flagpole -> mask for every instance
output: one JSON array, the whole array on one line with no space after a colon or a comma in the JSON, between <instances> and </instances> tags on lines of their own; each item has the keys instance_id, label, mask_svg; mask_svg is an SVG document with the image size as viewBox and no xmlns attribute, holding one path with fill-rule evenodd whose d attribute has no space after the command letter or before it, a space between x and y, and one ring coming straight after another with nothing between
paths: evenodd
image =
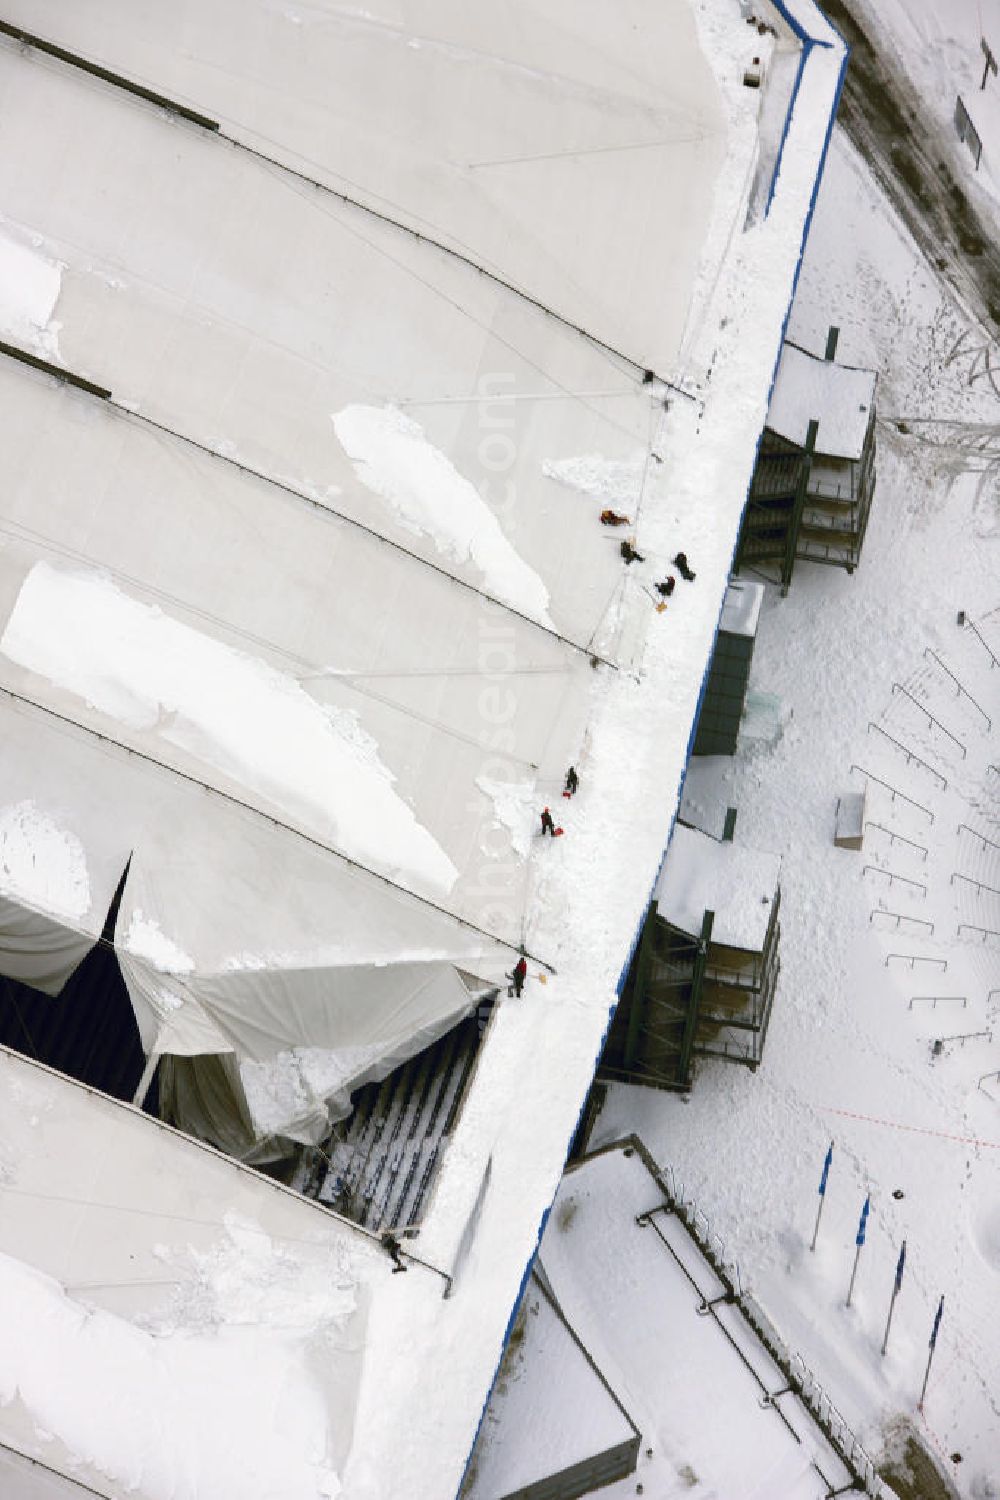
<instances>
[{"instance_id":1,"label":"flagpole","mask_svg":"<svg viewBox=\"0 0 1000 1500\"><path fill-rule=\"evenodd\" d=\"M906 1255L906 1241L903 1240L897 1264L894 1284L892 1293L881 1351L883 1358L886 1353L895 1303L901 1287Z\"/></svg>"},{"instance_id":2,"label":"flagpole","mask_svg":"<svg viewBox=\"0 0 1000 1500\"><path fill-rule=\"evenodd\" d=\"M810 1250L815 1251L819 1227L825 1200L827 1181L832 1160L834 1142L831 1141L826 1154L819 1187L819 1201Z\"/></svg>"},{"instance_id":3,"label":"flagpole","mask_svg":"<svg viewBox=\"0 0 1000 1500\"><path fill-rule=\"evenodd\" d=\"M862 1248L865 1242L867 1220L870 1208L870 1193L866 1198L861 1213L858 1231L856 1237L856 1254L845 1306L850 1307Z\"/></svg>"},{"instance_id":4,"label":"flagpole","mask_svg":"<svg viewBox=\"0 0 1000 1500\"><path fill-rule=\"evenodd\" d=\"M929 1353L922 1387L917 1406L918 1411L922 1411L938 1334L943 1312L944 1298L942 1293L935 1318L929 1343Z\"/></svg>"}]
</instances>

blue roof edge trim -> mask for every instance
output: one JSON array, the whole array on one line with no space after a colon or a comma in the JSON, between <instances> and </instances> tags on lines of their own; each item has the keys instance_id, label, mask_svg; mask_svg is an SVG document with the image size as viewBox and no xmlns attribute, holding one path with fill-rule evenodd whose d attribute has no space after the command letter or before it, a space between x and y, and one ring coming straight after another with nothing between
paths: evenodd
<instances>
[{"instance_id":1,"label":"blue roof edge trim","mask_svg":"<svg viewBox=\"0 0 1000 1500\"><path fill-rule=\"evenodd\" d=\"M799 280L805 248L825 167L850 55L850 48L841 36L844 53L815 178L804 222L799 250L768 392L769 401L774 389L781 352ZM554 1201L554 1196L541 1219L532 1253L526 1264L504 1332L500 1353L489 1388L485 1396L456 1494L457 1500L468 1475L473 1455L509 1339L528 1284ZM711 667L711 652L704 669L687 745L685 759L664 851L646 905L639 916L633 939L619 976L616 995L619 1000L640 937L646 914L668 851L679 807ZM814 46L830 49L835 44L810 38L782 0L771 0L805 46L782 138L782 148L792 118L802 76ZM595 1072L617 1005L609 1007L608 1021L594 1065ZM567 1154L586 1107L586 1094L581 1102L576 1126L566 1145ZM716 625L717 635L725 598L723 594ZM739 541L738 534L730 561L730 573ZM745 493L748 500L753 474L752 470ZM775 171L775 183L781 154L780 149Z\"/></svg>"}]
</instances>

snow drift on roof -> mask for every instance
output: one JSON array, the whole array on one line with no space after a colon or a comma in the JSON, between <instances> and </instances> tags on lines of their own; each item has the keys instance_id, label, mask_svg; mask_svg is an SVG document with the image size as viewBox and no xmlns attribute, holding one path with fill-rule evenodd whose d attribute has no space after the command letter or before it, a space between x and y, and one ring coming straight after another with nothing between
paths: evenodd
<instances>
[{"instance_id":1,"label":"snow drift on roof","mask_svg":"<svg viewBox=\"0 0 1000 1500\"><path fill-rule=\"evenodd\" d=\"M58 325L50 325L50 319L61 290L61 267L34 248L16 240L0 228L0 332L15 343L28 344L42 354L58 357L56 334Z\"/></svg>"},{"instance_id":2,"label":"snow drift on roof","mask_svg":"<svg viewBox=\"0 0 1000 1500\"><path fill-rule=\"evenodd\" d=\"M0 643L3 654L135 730L151 731L248 787L263 790L281 805L305 805L332 832L341 850L364 863L391 863L402 875L448 891L459 874L454 865L395 790L374 742L348 713L319 705L289 675L133 599L99 573L67 572L43 562L33 566L22 587Z\"/></svg>"},{"instance_id":3,"label":"snow drift on roof","mask_svg":"<svg viewBox=\"0 0 1000 1500\"><path fill-rule=\"evenodd\" d=\"M355 404L344 408L332 418L339 442L354 462L357 475L370 490L386 499L410 530L433 537L438 550L459 563L471 559L483 571L487 593L549 626L549 593L538 574L525 563L505 537L494 514L473 484L463 477L448 458L425 438L423 428L394 407L380 408Z\"/></svg>"},{"instance_id":4,"label":"snow drift on roof","mask_svg":"<svg viewBox=\"0 0 1000 1500\"><path fill-rule=\"evenodd\" d=\"M28 799L0 809L0 889L52 914L73 919L81 919L90 909L90 885L83 846L74 834L57 826L51 817Z\"/></svg>"}]
</instances>

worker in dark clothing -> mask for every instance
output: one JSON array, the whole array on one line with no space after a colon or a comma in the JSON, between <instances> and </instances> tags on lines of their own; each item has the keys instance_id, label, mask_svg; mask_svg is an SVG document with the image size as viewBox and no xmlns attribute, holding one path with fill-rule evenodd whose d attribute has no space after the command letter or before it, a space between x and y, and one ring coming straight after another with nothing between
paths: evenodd
<instances>
[{"instance_id":1,"label":"worker in dark clothing","mask_svg":"<svg viewBox=\"0 0 1000 1500\"><path fill-rule=\"evenodd\" d=\"M628 539L621 541L620 548L620 553L627 565L635 561L645 561L645 559L635 548Z\"/></svg>"},{"instance_id":2,"label":"worker in dark clothing","mask_svg":"<svg viewBox=\"0 0 1000 1500\"><path fill-rule=\"evenodd\" d=\"M541 816L541 831L543 835L548 834L555 837L555 824L548 807L544 807Z\"/></svg>"},{"instance_id":3,"label":"worker in dark clothing","mask_svg":"<svg viewBox=\"0 0 1000 1500\"><path fill-rule=\"evenodd\" d=\"M600 520L603 525L614 527L629 524L629 518L617 512L610 508L605 508L600 515Z\"/></svg>"},{"instance_id":4,"label":"worker in dark clothing","mask_svg":"<svg viewBox=\"0 0 1000 1500\"><path fill-rule=\"evenodd\" d=\"M664 598L671 597L675 587L675 578L671 575L664 580L655 584L656 591Z\"/></svg>"},{"instance_id":5,"label":"worker in dark clothing","mask_svg":"<svg viewBox=\"0 0 1000 1500\"><path fill-rule=\"evenodd\" d=\"M673 560L674 565L678 570L685 581L694 581L696 574L690 569L686 555L683 551L679 551Z\"/></svg>"},{"instance_id":6,"label":"worker in dark clothing","mask_svg":"<svg viewBox=\"0 0 1000 1500\"><path fill-rule=\"evenodd\" d=\"M508 996L520 997L522 992L527 973L526 959L523 952L514 967L513 971L507 976L511 981L511 985L508 991Z\"/></svg>"},{"instance_id":7,"label":"worker in dark clothing","mask_svg":"<svg viewBox=\"0 0 1000 1500\"><path fill-rule=\"evenodd\" d=\"M576 793L579 783L579 779L574 767L571 765L566 774L563 794L565 798L570 798Z\"/></svg>"},{"instance_id":8,"label":"worker in dark clothing","mask_svg":"<svg viewBox=\"0 0 1000 1500\"><path fill-rule=\"evenodd\" d=\"M402 1248L400 1242L392 1233L387 1231L381 1235L382 1246L386 1250L393 1262L393 1274L407 1271L407 1266L403 1263L401 1253Z\"/></svg>"}]
</instances>

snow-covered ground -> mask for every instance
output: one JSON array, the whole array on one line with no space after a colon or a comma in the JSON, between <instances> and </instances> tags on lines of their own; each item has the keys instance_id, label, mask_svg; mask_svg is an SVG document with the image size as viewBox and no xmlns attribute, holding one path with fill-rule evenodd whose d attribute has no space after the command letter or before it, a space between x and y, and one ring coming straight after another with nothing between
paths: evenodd
<instances>
[{"instance_id":1,"label":"snow-covered ground","mask_svg":"<svg viewBox=\"0 0 1000 1500\"><path fill-rule=\"evenodd\" d=\"M689 1099L615 1085L594 1135L596 1145L634 1129L693 1192L791 1345L798 1348L873 1445L894 1413L915 1414L937 1298L947 1299L922 1422L923 1438L969 1497L1000 1495L1000 1103L976 1086L980 1076L1000 1067L1000 1034L931 1051L932 1038L991 1029L1000 983L1000 945L957 922L999 928L1000 898L950 878L955 870L997 887L1000 852L956 829L959 820L996 839L1000 830L995 732L924 653L930 647L957 674L995 725L1000 717L1000 672L955 614L965 609L1000 653L1000 572L1000 504L990 459L969 446L967 423L996 423L1000 406L989 381L975 378L980 344L883 202L846 140L837 133L813 225L789 336L821 355L829 324L841 326L838 360L879 370L879 479L861 567L855 576L800 562L787 599L769 588L758 637L750 690L780 698L786 729L770 749L748 741L732 761L694 762L685 793L693 806L721 799L739 806L737 838L782 855L782 971L763 1063L757 1075L719 1062L702 1063ZM935 822L873 783L866 816L898 835L869 828L861 855L833 848L836 797L865 784L852 762L886 778L935 813ZM859 1210L870 1189L874 1209L851 1310L845 1307ZM822 1156L831 1137L837 1144L817 1252L809 1254ZM879 1349L901 1240L909 1256L887 1357ZM937 777L895 749L869 722L876 721L938 770ZM905 686L958 737L965 754L893 685ZM892 952L937 958L931 965L891 959ZM887 881L890 869L928 888Z\"/></svg>"}]
</instances>

